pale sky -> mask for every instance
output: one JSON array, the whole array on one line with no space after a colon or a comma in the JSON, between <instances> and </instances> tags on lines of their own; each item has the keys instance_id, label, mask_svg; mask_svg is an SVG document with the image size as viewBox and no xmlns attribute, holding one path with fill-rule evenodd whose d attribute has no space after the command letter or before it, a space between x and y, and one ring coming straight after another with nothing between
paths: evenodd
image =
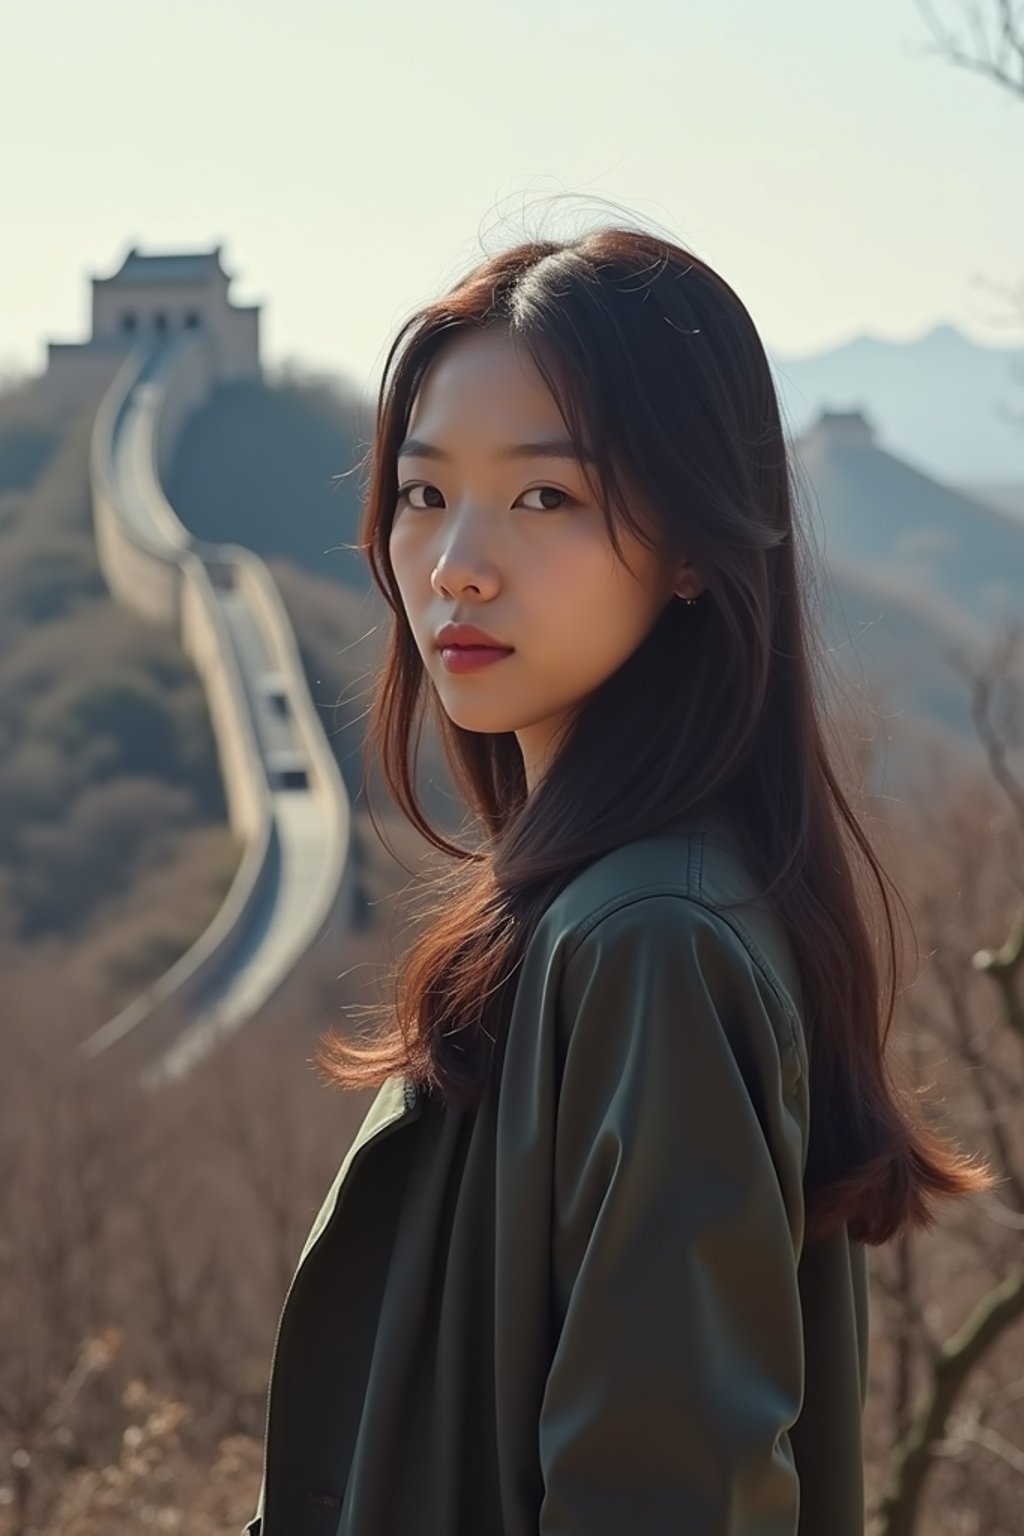
<instances>
[{"instance_id":1,"label":"pale sky","mask_svg":"<svg viewBox=\"0 0 1024 1536\"><path fill-rule=\"evenodd\" d=\"M947 321L988 346L1021 346L1024 320L983 283L1010 290L1024 282L1024 200L1019 195L1024 99L939 58L919 0L602 0L425 0L176 0L48 0L36 5L0 0L0 211L0 372L42 369L46 341L87 339L90 275L110 275L133 242L145 253L222 247L235 303L261 303L263 361L341 374L372 392L397 325L484 255L542 230L558 238L615 215L599 201L607 198L709 260L742 296L772 355L805 356L864 333L901 341ZM933 0L931 13L966 37L961 0Z\"/></svg>"}]
</instances>

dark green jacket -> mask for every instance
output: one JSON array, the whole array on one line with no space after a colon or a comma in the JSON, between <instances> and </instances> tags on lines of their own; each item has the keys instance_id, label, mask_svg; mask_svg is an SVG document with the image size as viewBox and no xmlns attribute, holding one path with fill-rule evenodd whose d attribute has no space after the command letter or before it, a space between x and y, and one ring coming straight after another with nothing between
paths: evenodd
<instances>
[{"instance_id":1,"label":"dark green jacket","mask_svg":"<svg viewBox=\"0 0 1024 1536\"><path fill-rule=\"evenodd\" d=\"M777 921L764 909L716 910L751 889L727 827L703 821L692 831L636 842L603 857L574 879L546 911L524 957L498 1068L478 1112L458 1111L396 1076L381 1087L314 1222L283 1310L272 1368L263 1490L249 1536L864 1536L861 1421L865 1387L867 1316L865 1253L843 1234L810 1248L803 1243L809 1084L798 975Z\"/></svg>"}]
</instances>

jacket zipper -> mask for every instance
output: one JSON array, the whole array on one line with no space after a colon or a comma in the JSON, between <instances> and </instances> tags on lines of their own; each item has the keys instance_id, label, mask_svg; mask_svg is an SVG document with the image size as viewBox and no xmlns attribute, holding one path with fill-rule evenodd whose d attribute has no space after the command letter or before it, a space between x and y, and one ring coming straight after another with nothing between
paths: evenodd
<instances>
[{"instance_id":1,"label":"jacket zipper","mask_svg":"<svg viewBox=\"0 0 1024 1536\"><path fill-rule=\"evenodd\" d=\"M311 1257L334 1224L353 1173L366 1151L407 1122L409 1112L415 1107L418 1096L417 1084L406 1079L404 1086L404 1106L401 1112L376 1130L355 1153L347 1171L343 1185L339 1191L331 1214L318 1236L292 1276L280 1311L273 1344L267 1394L266 1427L262 1476L263 1504L258 1536L268 1536L267 1513L267 1497L269 1490L267 1480L270 1457L272 1421L273 1387L279 1347L285 1319L298 1279Z\"/></svg>"}]
</instances>

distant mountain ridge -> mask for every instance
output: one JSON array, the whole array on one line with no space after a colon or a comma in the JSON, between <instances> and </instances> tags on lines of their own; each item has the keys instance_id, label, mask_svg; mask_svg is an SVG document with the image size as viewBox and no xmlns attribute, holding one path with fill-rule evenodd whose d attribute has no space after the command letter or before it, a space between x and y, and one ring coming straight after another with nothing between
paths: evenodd
<instances>
[{"instance_id":1,"label":"distant mountain ridge","mask_svg":"<svg viewBox=\"0 0 1024 1536\"><path fill-rule=\"evenodd\" d=\"M1024 347L986 346L965 336L952 325L942 324L913 341L895 342L867 335L810 356L799 358L768 352L785 419L796 437L805 434L823 410L862 410L874 424L881 446L901 459L949 485L1012 487L1014 503L1024 508Z\"/></svg>"},{"instance_id":2,"label":"distant mountain ridge","mask_svg":"<svg viewBox=\"0 0 1024 1536\"><path fill-rule=\"evenodd\" d=\"M892 583L960 610L964 617L990 628L1006 617L1024 617L1024 522L945 484L902 461L878 442L872 422L859 412L825 412L794 447L812 493L813 532L821 534L825 557L858 564L885 577Z\"/></svg>"}]
</instances>

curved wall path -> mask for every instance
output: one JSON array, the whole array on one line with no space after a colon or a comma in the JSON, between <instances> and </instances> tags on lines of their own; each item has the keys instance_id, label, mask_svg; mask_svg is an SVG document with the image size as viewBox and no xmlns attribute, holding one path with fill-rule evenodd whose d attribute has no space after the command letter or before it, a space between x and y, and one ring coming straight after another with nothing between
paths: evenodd
<instances>
[{"instance_id":1,"label":"curved wall path","mask_svg":"<svg viewBox=\"0 0 1024 1536\"><path fill-rule=\"evenodd\" d=\"M242 859L225 902L208 929L166 974L84 1042L86 1054L130 1053L146 1086L181 1077L227 1034L239 1028L274 996L312 944L323 938L338 945L351 918L350 806L344 783L308 690L293 632L275 583L260 558L239 546L202 543L182 527L160 485L184 422L211 390L209 355L201 337L183 336L151 350L139 349L128 358L100 406L93 433L91 475L95 528L100 564L113 596L151 622L173 630L200 673L210 709L232 829L243 845Z\"/></svg>"}]
</instances>

